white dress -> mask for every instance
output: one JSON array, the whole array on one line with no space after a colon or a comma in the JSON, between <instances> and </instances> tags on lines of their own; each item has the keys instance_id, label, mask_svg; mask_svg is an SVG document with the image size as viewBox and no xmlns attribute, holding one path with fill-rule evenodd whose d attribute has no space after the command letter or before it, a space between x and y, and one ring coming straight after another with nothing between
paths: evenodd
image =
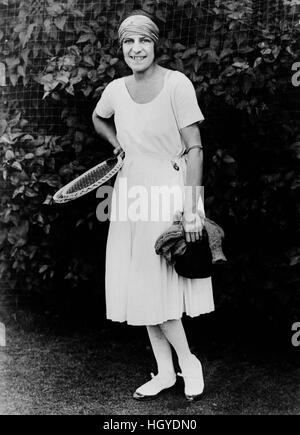
<instances>
[{"instance_id":1,"label":"white dress","mask_svg":"<svg viewBox=\"0 0 300 435\"><path fill-rule=\"evenodd\" d=\"M151 205L149 205L147 217L141 212L139 221L128 213L127 219L119 210L134 210L138 213L142 209L132 203L134 197L136 201L141 190L149 194L148 199L152 197L151 188L165 186L180 188L182 195L186 173L186 159L182 155L185 148L179 130L184 127L196 122L201 122L204 118L198 105L194 88L190 80L181 72L168 70L165 76L163 89L151 102L143 104L134 102L127 89L124 77L114 80L107 85L96 107L96 113L104 118L114 117L118 140L125 152L124 163L116 178L115 182L106 252L106 306L107 318L119 322L126 322L131 325L155 325L171 319L180 319L184 313L192 317L215 310L211 278L197 279L189 279L179 276L173 267L167 264L166 260L155 253L154 246L159 235L171 225L173 214L179 207L175 199L171 199L169 205L170 217L158 213L149 220ZM124 187L136 189L135 194L124 196ZM200 197L198 208L203 210L203 204ZM166 201L162 199L159 207L166 206Z\"/></svg>"}]
</instances>

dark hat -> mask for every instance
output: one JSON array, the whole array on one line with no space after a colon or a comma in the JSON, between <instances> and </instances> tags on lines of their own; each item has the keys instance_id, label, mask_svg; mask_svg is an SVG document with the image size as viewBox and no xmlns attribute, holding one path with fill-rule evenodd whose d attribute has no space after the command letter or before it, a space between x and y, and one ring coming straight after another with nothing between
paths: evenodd
<instances>
[{"instance_id":1,"label":"dark hat","mask_svg":"<svg viewBox=\"0 0 300 435\"><path fill-rule=\"evenodd\" d=\"M188 278L206 278L211 276L212 270L212 256L211 251L209 245L207 232L204 227L202 231L202 236L201 240L193 242L187 244L187 247L185 253L176 257L175 266L174 266L177 273L182 276Z\"/></svg>"}]
</instances>

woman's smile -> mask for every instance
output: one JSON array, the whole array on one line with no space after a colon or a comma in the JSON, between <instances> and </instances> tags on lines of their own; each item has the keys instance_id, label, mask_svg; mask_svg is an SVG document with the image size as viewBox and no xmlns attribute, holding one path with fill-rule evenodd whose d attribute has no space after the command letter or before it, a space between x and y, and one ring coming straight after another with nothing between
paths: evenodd
<instances>
[{"instance_id":1,"label":"woman's smile","mask_svg":"<svg viewBox=\"0 0 300 435\"><path fill-rule=\"evenodd\" d=\"M145 56L130 56L131 59L135 61L141 62L142 61L147 57Z\"/></svg>"}]
</instances>

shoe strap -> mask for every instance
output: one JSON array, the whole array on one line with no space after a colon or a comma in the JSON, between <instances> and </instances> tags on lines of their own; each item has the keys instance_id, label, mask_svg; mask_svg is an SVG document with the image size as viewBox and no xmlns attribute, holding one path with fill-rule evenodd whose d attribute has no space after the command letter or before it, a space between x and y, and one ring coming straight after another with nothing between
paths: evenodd
<instances>
[{"instance_id":1,"label":"shoe strap","mask_svg":"<svg viewBox=\"0 0 300 435\"><path fill-rule=\"evenodd\" d=\"M154 380L156 381L160 384L164 383L164 381L167 381L159 375L159 372L157 375L153 375L155 374L151 372L150 374L152 379L150 380ZM175 377L176 379L176 374Z\"/></svg>"},{"instance_id":2,"label":"shoe strap","mask_svg":"<svg viewBox=\"0 0 300 435\"><path fill-rule=\"evenodd\" d=\"M185 376L181 373L177 373L178 376L184 378L184 379L197 380L201 379L201 377L197 376Z\"/></svg>"}]
</instances>

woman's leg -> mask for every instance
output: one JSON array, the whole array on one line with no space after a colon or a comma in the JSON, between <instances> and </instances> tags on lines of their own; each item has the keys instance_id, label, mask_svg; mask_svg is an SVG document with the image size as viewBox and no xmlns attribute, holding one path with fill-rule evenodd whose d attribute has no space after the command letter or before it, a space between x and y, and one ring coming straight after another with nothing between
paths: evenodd
<instances>
[{"instance_id":1,"label":"woman's leg","mask_svg":"<svg viewBox=\"0 0 300 435\"><path fill-rule=\"evenodd\" d=\"M182 371L181 375L184 379L185 387L185 392L186 398L190 401L200 398L204 388L204 382L201 362L191 353L181 319L179 320L170 320L160 325L162 331L167 339L173 345L178 357L178 361Z\"/></svg>"},{"instance_id":2,"label":"woman's leg","mask_svg":"<svg viewBox=\"0 0 300 435\"><path fill-rule=\"evenodd\" d=\"M142 400L148 397L155 396L161 391L174 385L176 381L176 375L173 363L171 346L158 325L151 326L147 326L147 330L154 355L157 363L158 375L154 377L149 381L138 388L135 392L133 396L135 399Z\"/></svg>"},{"instance_id":3,"label":"woman's leg","mask_svg":"<svg viewBox=\"0 0 300 435\"><path fill-rule=\"evenodd\" d=\"M158 373L162 375L169 375L175 373L173 362L171 346L169 342L166 338L159 325L155 325L153 326L147 326L147 330L153 351L157 364Z\"/></svg>"},{"instance_id":4,"label":"woman's leg","mask_svg":"<svg viewBox=\"0 0 300 435\"><path fill-rule=\"evenodd\" d=\"M174 348L177 354L179 364L182 370L189 369L193 355L190 350L186 335L183 326L181 319L176 320L171 320L167 321L160 325L161 330L168 341Z\"/></svg>"}]
</instances>

